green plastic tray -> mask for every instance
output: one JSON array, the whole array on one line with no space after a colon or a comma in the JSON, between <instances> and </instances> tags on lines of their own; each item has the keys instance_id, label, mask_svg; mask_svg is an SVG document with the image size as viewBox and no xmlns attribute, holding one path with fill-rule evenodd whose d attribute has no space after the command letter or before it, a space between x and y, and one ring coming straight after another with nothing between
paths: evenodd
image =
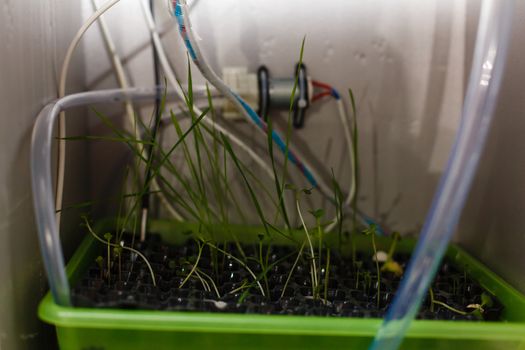
<instances>
[{"instance_id":1,"label":"green plastic tray","mask_svg":"<svg viewBox=\"0 0 525 350\"><path fill-rule=\"evenodd\" d=\"M380 326L382 319L339 318L303 316L255 315L187 312L124 310L118 309L92 309L57 306L48 292L40 304L39 315L42 320L56 326L60 349L104 350L170 349L366 349ZM525 297L479 262L458 247L451 245L447 252L448 259L475 279L485 288L498 297L505 307L502 322L482 322L419 320L413 321L402 345L401 349L525 349ZM79 279L101 249L100 244L87 236L68 264L67 271L71 284ZM175 243L185 240L183 233L192 228L192 224L180 224L158 221L152 223L151 231L160 233L164 239ZM255 228L237 227L228 227L228 233L234 232L242 240L251 240L254 235L239 233L254 232ZM398 251L410 251L414 245L414 240L403 239L398 246ZM387 249L389 239L378 238L379 249ZM368 241L358 237L356 244L359 250L367 245ZM218 233L225 228L217 228Z\"/></svg>"}]
</instances>

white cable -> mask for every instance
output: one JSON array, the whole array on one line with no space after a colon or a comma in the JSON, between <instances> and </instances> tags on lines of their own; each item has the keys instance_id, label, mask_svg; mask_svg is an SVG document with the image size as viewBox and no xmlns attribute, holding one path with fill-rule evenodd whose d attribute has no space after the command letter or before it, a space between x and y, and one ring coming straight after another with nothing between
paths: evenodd
<instances>
[{"instance_id":1,"label":"white cable","mask_svg":"<svg viewBox=\"0 0 525 350\"><path fill-rule=\"evenodd\" d=\"M188 48L192 57L194 62L200 70L203 76L222 93L235 105L242 114L256 126L258 130L265 134L264 130L257 126L247 111L231 90L216 74L211 68L202 54L190 22L188 7L185 0L178 0L182 11L182 18L184 22L184 29L192 49ZM299 154L297 154L297 158L302 160L304 168L308 169L321 193L328 198L332 198L332 191L330 187L304 159L306 159Z\"/></svg>"},{"instance_id":2,"label":"white cable","mask_svg":"<svg viewBox=\"0 0 525 350\"><path fill-rule=\"evenodd\" d=\"M107 51L110 56L112 64L119 86L123 89L129 88L129 83L124 71L124 69L120 57L116 51L116 48L103 15L98 20L105 45ZM156 178L152 179L152 190L157 193L157 195L170 214L177 220L181 221L184 220L174 207L167 199L162 191L157 191L160 187ZM126 114L131 128L133 129L136 139L141 140L141 136L135 118L135 112L132 103L126 99L125 104ZM95 11L98 9L97 0L91 0ZM138 142L138 151L142 154L144 146ZM141 227L144 228L145 221ZM142 216L144 218L144 212Z\"/></svg>"},{"instance_id":3,"label":"white cable","mask_svg":"<svg viewBox=\"0 0 525 350\"><path fill-rule=\"evenodd\" d=\"M98 21L107 52L110 57L113 69L119 86L123 89L127 89L129 86L128 80L125 74L121 59L116 51L115 45L111 36L106 22L104 16L99 16ZM140 139L140 134L136 126L134 107L128 99L125 103L126 114L137 139ZM95 12L98 10L97 0L91 0ZM140 143L138 147L142 148L143 147Z\"/></svg>"},{"instance_id":4,"label":"white cable","mask_svg":"<svg viewBox=\"0 0 525 350\"><path fill-rule=\"evenodd\" d=\"M146 0L140 0L141 5L145 20L152 36L154 45L162 68L170 85L174 88L176 93L184 100L184 95L178 83L174 73L171 67L157 31L155 25L149 6L146 4ZM270 178L274 179L273 171L259 155L252 150L250 146L249 146L237 137L212 119L207 116L201 120L230 138L232 142L240 147L244 151L267 173ZM199 116L203 112L196 106L194 106L194 110Z\"/></svg>"},{"instance_id":5,"label":"white cable","mask_svg":"<svg viewBox=\"0 0 525 350\"><path fill-rule=\"evenodd\" d=\"M176 93L180 96L181 100L184 100L184 94L178 83L174 72L170 64L163 46L152 15L149 7L145 1L141 1L141 5L146 22L152 36L155 48L159 61L169 83L174 88ZM275 175L271 166L266 163L253 149L234 134L229 131L214 120L206 116L201 120L212 128L216 130L228 137L232 143L237 145L242 150L263 170L272 181L275 181ZM202 110L195 106L194 107L194 111L198 114L202 114ZM287 204L285 200L284 204L287 212L290 212ZM210 87L210 89L214 89L214 87Z\"/></svg>"},{"instance_id":6,"label":"white cable","mask_svg":"<svg viewBox=\"0 0 525 350\"><path fill-rule=\"evenodd\" d=\"M221 80L211 68L202 54L191 25L188 8L185 0L179 0L176 4L180 6L181 16L175 14L173 10L169 12L176 17L178 21L184 22L179 24L181 35L184 40L189 53L195 63L205 78L236 105L243 115L255 125L259 120L252 118L245 107L226 84ZM330 187L315 171L304 159L303 161L304 168L309 168L310 174L316 181L318 190L327 198L332 199L333 192ZM348 196L345 201L345 206L350 205L355 194L355 161L353 158L353 152L351 152L351 163L353 166L353 179ZM349 128L345 127L345 134L346 141L351 145L351 138ZM361 221L367 223L367 218L360 213L356 213ZM339 114L345 116L344 105L339 105ZM348 126L347 120L346 116L341 118L344 125ZM306 159L298 154L296 158ZM263 129L256 125L258 129L264 133ZM336 222L335 220L330 228L331 230Z\"/></svg>"},{"instance_id":7,"label":"white cable","mask_svg":"<svg viewBox=\"0 0 525 350\"><path fill-rule=\"evenodd\" d=\"M352 141L351 130L348 121L348 116L343 102L340 97L335 99L337 104L338 114L344 131L345 139L348 148L349 158L351 169L351 179L347 196L343 205L345 207L349 207L356 194L356 163L354 155L354 145ZM328 232L332 230L337 224L337 213L336 216L332 221L325 229Z\"/></svg>"},{"instance_id":8,"label":"white cable","mask_svg":"<svg viewBox=\"0 0 525 350\"><path fill-rule=\"evenodd\" d=\"M61 69L58 94L60 99L65 96L68 69L72 56L82 37L92 24L105 12L121 0L109 0L98 10L93 13L78 31L68 47ZM57 166L58 164L57 174L55 203L57 227L59 233L60 231L61 209L63 201L64 180L65 172L66 148L66 142L64 138L66 137L66 128L65 113L61 112L59 118L59 143L57 159Z\"/></svg>"},{"instance_id":9,"label":"white cable","mask_svg":"<svg viewBox=\"0 0 525 350\"><path fill-rule=\"evenodd\" d=\"M69 46L62 66L59 87L59 97L65 96L65 89L70 62L73 54L79 43L81 38L94 22L101 19L101 15L121 0L110 0L94 12L83 25L76 34ZM55 206L58 210L62 206L63 198L66 146L65 138L66 134L65 113L61 113L59 120L59 143L56 198ZM116 52L115 46L109 34L106 23L103 19L100 24L106 47L111 57L112 64L116 74L119 85L123 88L129 87L120 58ZM156 31L154 24L151 26L153 20L149 7L146 6L146 14L150 13L151 21L147 17L149 30L153 29L153 36L156 48L163 53L161 63L168 76L170 81L179 97L183 98L183 94L173 75L170 77L169 63L163 50L158 33ZM249 149L242 141L218 124L211 121L207 118L204 118L207 123L218 130L231 138L232 142L238 145L243 149L260 165L265 165L264 161ZM162 202L173 217L178 220L182 220L182 217L168 201L163 194L159 194ZM135 124L133 107L129 101L126 101L126 113L131 124ZM58 226L60 225L61 211L57 211L56 217ZM154 179L153 188L159 188L157 181ZM140 137L137 128L134 127L136 137ZM195 108L196 113L202 113L201 109ZM95 0L92 1L95 7L98 7ZM145 4L141 1L141 5Z\"/></svg>"},{"instance_id":10,"label":"white cable","mask_svg":"<svg viewBox=\"0 0 525 350\"><path fill-rule=\"evenodd\" d=\"M121 0L111 0L95 11L79 30L68 48L61 71L59 89L59 97L64 97L68 68L73 54L82 36L87 30L102 14ZM156 49L159 56L159 60L168 80L175 90L179 97L183 98L183 94L174 75L164 50L149 8L142 0L141 6ZM55 208L60 209L62 205L63 196L65 161L66 148L65 139L66 133L65 116L61 113L59 121L59 145L56 199ZM226 135L252 158L272 179L274 176L273 172L263 159L248 146L234 135L206 116L203 121ZM113 66L120 86L125 89L128 85L120 59L116 52L114 44L109 35L106 23L102 20L100 24L107 49L110 53ZM176 219L183 219L170 204L165 197L161 195L161 200ZM316 175L321 192L326 196L330 196L327 184ZM126 101L126 112L130 123L134 124L133 109L132 104ZM352 185L344 205L350 205L356 187ZM338 100L338 107L340 115L344 115L344 107L342 101ZM213 75L216 79L215 83L223 83L212 70L208 69L208 73ZM57 211L56 217L58 225L60 225L61 212ZM345 139L349 140L348 128L345 126ZM344 124L348 125L346 117L341 117ZM196 113L201 114L201 110L195 106ZM353 160L353 152L350 152L351 156ZM153 185L158 188L158 183ZM94 4L96 8L95 0L92 0ZM352 177L355 181L355 173ZM237 100L233 98L234 103ZM135 129L135 133L139 132Z\"/></svg>"}]
</instances>

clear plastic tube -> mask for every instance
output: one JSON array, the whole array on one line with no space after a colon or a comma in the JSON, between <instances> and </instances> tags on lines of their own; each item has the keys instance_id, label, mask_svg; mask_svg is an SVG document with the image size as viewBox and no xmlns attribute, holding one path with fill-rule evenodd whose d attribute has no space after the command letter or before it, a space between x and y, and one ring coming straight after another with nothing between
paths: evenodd
<instances>
[{"instance_id":1,"label":"clear plastic tube","mask_svg":"<svg viewBox=\"0 0 525 350\"><path fill-rule=\"evenodd\" d=\"M53 138L55 124L61 112L71 108L102 103L126 103L151 100L155 98L158 92L164 93L163 87L156 88L136 88L103 90L79 93L70 95L50 103L43 108L38 115L32 133L30 162L33 197L33 202L41 252L48 277L49 285L53 298L58 305L67 306L71 305L70 287L67 278L56 218L54 206L55 195L53 189L51 165ZM180 97L176 91L167 90L166 99L172 99Z\"/></svg>"},{"instance_id":2,"label":"clear plastic tube","mask_svg":"<svg viewBox=\"0 0 525 350\"><path fill-rule=\"evenodd\" d=\"M475 173L490 125L504 70L514 5L514 0L485 0L482 5L474 55L468 87L463 108L461 122L446 170L442 177L416 248L394 300L370 348L374 350L392 350L398 348L411 322L418 310L440 263L449 241L456 227Z\"/></svg>"},{"instance_id":3,"label":"clear plastic tube","mask_svg":"<svg viewBox=\"0 0 525 350\"><path fill-rule=\"evenodd\" d=\"M118 103L129 101L149 100L154 98L159 90L157 89L135 88L126 90L119 89L80 93L67 96L44 107L37 117L32 134L30 162L31 162L31 177L35 215L39 238L41 251L52 295L57 305L71 306L70 288L68 283L55 213L54 197L51 166L53 137L55 124L60 113L70 108L105 102ZM174 94L168 94L171 98Z\"/></svg>"}]
</instances>

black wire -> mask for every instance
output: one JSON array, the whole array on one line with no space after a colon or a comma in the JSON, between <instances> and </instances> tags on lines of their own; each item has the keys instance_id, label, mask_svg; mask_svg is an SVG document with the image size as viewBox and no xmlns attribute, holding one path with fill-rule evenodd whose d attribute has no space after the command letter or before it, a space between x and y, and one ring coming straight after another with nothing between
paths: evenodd
<instances>
[{"instance_id":1,"label":"black wire","mask_svg":"<svg viewBox=\"0 0 525 350\"><path fill-rule=\"evenodd\" d=\"M162 113L160 109L161 103L161 96L160 75L158 55L154 45L153 34L151 35L151 44L153 55L154 83L157 90L155 99L154 112L154 123L152 127L150 142L151 142L147 147L147 154L146 154L148 165L146 169L146 173L144 178L145 184L145 193L142 198L142 209L149 209L150 203L150 197L149 190L151 179L151 169L153 162L153 146L155 142ZM154 0L149 0L149 6L154 19Z\"/></svg>"}]
</instances>

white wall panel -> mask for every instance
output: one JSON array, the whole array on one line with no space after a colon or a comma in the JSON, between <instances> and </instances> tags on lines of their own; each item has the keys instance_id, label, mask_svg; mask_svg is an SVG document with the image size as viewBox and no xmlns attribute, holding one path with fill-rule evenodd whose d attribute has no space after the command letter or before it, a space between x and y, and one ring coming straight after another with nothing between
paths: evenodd
<instances>
[{"instance_id":1,"label":"white wall panel","mask_svg":"<svg viewBox=\"0 0 525 350\"><path fill-rule=\"evenodd\" d=\"M193 8L193 22L208 60L219 73L224 66L244 65L254 72L260 64L265 64L274 76L289 76L298 57L301 40L306 35L305 61L313 78L333 84L347 96L346 91L350 86L357 96L361 129L362 171L361 207L397 230L416 230L422 222L449 149L458 119L463 95L464 74L465 2L461 1L324 1L243 1L227 0L221 1L199 0ZM347 162L341 162L342 136L334 104L326 101L311 109L304 129L294 135L295 141L328 172L332 166L341 176L341 182L346 183L350 172ZM108 18L124 57L147 43L146 29L137 3L123 0ZM87 42L87 64L88 78L98 87L108 73L109 65L99 41L99 34L94 31ZM129 60L130 71L136 84L151 84L151 53L146 49ZM163 39L171 58L184 79L186 57L175 29ZM170 20L163 1L158 1L156 10L160 28ZM328 139L333 139L332 155L323 158Z\"/></svg>"},{"instance_id":2,"label":"white wall panel","mask_svg":"<svg viewBox=\"0 0 525 350\"><path fill-rule=\"evenodd\" d=\"M56 97L58 72L67 46L74 33L81 25L80 2L67 0L31 1L3 0L0 7L0 165L0 349L51 349L55 347L55 333L51 327L46 327L37 319L37 305L47 288L47 282L40 255L34 218L29 173L29 152L31 131L35 117L42 107ZM69 149L65 204L71 204L79 201L83 194L88 192L85 181L87 169L84 165L87 158L87 149L82 144L74 144ZM83 89L84 71L82 56L80 51L72 63L68 88L72 91ZM69 122L69 132L77 134L86 133L84 120L79 115ZM73 246L77 244L80 235L69 234L64 237L64 246L68 254ZM71 232L78 229L78 222L69 221L65 213L64 231Z\"/></svg>"}]
</instances>

